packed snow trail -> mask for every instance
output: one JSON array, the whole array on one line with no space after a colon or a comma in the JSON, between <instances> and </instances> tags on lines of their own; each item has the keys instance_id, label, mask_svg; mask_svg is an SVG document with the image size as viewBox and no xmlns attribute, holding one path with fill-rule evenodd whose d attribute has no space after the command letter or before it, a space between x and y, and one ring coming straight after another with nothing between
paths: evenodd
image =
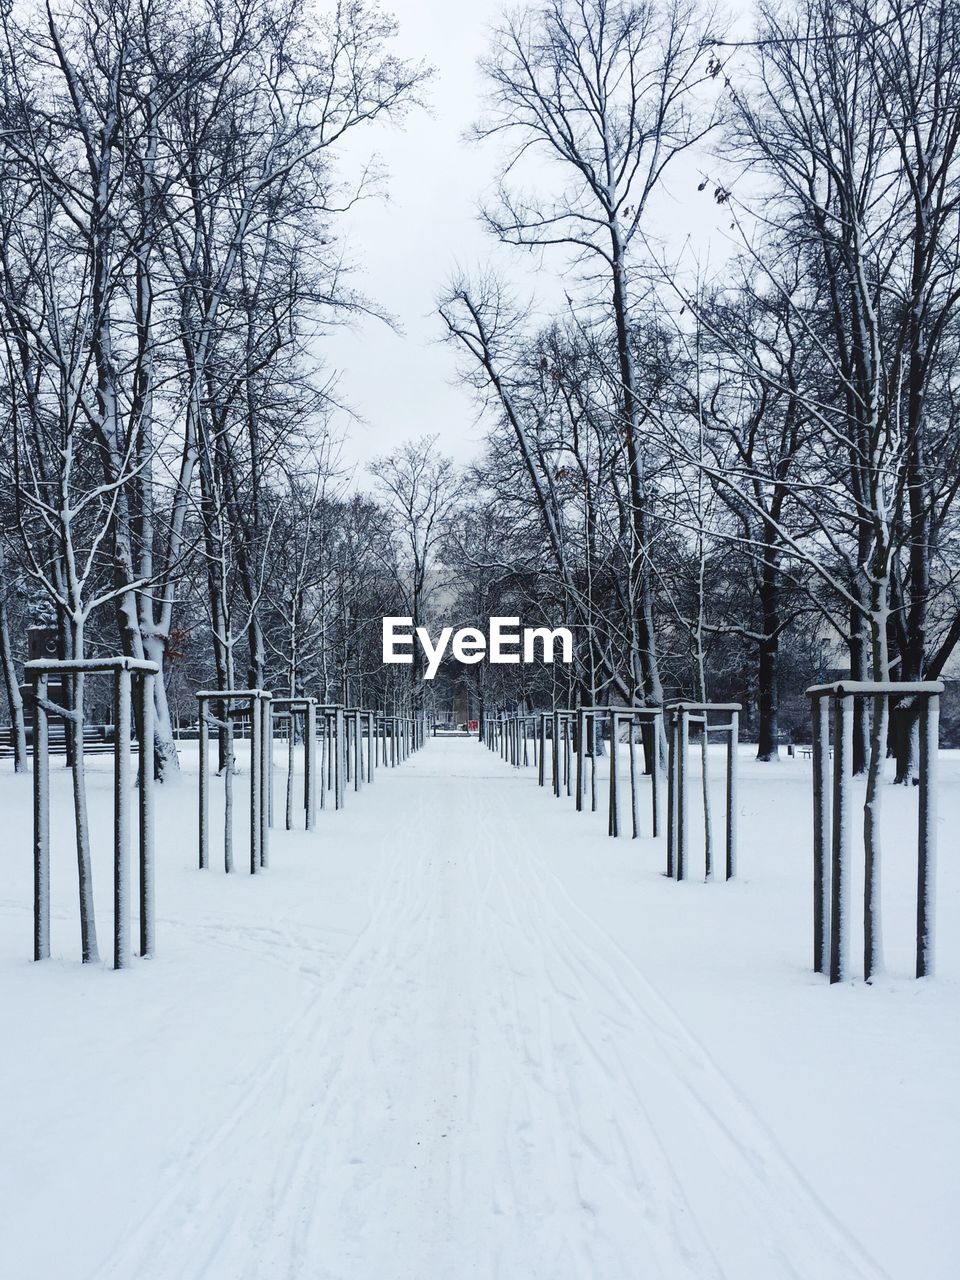
<instances>
[{"instance_id":1,"label":"packed snow trail","mask_svg":"<svg viewBox=\"0 0 960 1280\"><path fill-rule=\"evenodd\" d=\"M259 1046L255 1065L174 1166L145 1219L131 1222L88 1280L508 1280L866 1280L884 1275L800 1179L754 1112L601 926L570 900L536 832L546 795L472 740L436 740L399 770L382 772L356 808L377 798L384 851L370 920L330 976L318 965L313 995L278 1043ZM309 931L277 921L224 940L311 973Z\"/></svg>"}]
</instances>

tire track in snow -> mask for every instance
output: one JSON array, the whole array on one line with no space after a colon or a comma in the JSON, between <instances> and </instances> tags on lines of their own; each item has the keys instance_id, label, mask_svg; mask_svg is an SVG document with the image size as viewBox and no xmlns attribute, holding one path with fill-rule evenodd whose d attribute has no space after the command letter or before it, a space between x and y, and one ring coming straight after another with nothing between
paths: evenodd
<instances>
[{"instance_id":1,"label":"tire track in snow","mask_svg":"<svg viewBox=\"0 0 960 1280\"><path fill-rule=\"evenodd\" d=\"M174 1181L151 1212L91 1274L90 1280L127 1280L134 1274L141 1280L197 1277L234 1279L242 1273L227 1260L239 1250L245 1266L250 1254L248 1224L239 1210L238 1202L262 1200L267 1191L258 1180L259 1167L241 1172L249 1163L249 1151L291 1141L291 1133L281 1135L269 1122L270 1111L263 1110L271 1097L279 1102L290 1097L292 1063L313 1063L313 1052L332 1026L340 1030L339 1008L368 978L373 982L378 970L388 963L405 882L409 890L413 877L400 875L403 865L386 854L380 859L388 873L381 882L369 922L320 996L310 1000L288 1027L283 1045L257 1061L243 1079L238 1102L177 1162ZM385 848L396 842L396 830L383 840Z\"/></svg>"},{"instance_id":2,"label":"tire track in snow","mask_svg":"<svg viewBox=\"0 0 960 1280\"><path fill-rule=\"evenodd\" d=\"M492 1037L473 1020L478 990L488 978L477 954L477 905L485 892L471 848L450 858L437 838L440 815L456 816L458 827L473 832L471 815L463 812L469 789L441 788L428 809L434 825L418 855L405 849L410 864L409 884L417 889L420 929L398 928L393 965L381 989L371 988L369 1007L359 1010L361 1024L380 1028L380 1042L361 1058L357 1078L346 1082L346 1097L339 1101L339 1127L301 1150L302 1159L282 1201L275 1206L270 1232L274 1246L287 1237L285 1264L268 1248L248 1271L251 1276L299 1275L336 1240L342 1271L330 1262L329 1276L380 1276L387 1256L392 1277L498 1273L489 1268L497 1251L467 1237L478 1159L462 1150L461 1141L476 1116L480 1063ZM353 1164L341 1194L329 1194L337 1179L336 1153L352 1142L373 1156ZM395 1252L376 1235L397 1211L403 1205ZM384 1091L391 1102L381 1118L359 1113ZM305 1205L305 1188L325 1188L315 1205ZM415 825L418 838L424 834L426 799Z\"/></svg>"},{"instance_id":3,"label":"tire track in snow","mask_svg":"<svg viewBox=\"0 0 960 1280\"><path fill-rule=\"evenodd\" d=\"M585 1053L591 1054L600 1080L613 1080L615 1070L621 1091L646 1113L662 1136L663 1153L687 1151L685 1164L668 1155L683 1184L701 1184L698 1195L687 1200L709 1210L713 1226L702 1231L724 1233L734 1212L741 1231L741 1249L726 1274L733 1280L748 1275L795 1277L799 1280L828 1275L834 1280L879 1280L886 1274L840 1223L786 1157L754 1109L606 931L575 903L542 853L517 865L526 891L520 900L537 901L540 909L529 913L526 924L537 932L545 954L553 954L552 988L561 997L573 986L581 1016L572 1020ZM596 1028L584 1029L583 1022L602 1022L608 1029L602 1054L598 1048ZM715 1171L713 1182L704 1175L704 1143L708 1143ZM503 816L520 844L523 834L512 815ZM742 1244L762 1242L762 1255L745 1254ZM726 1223L715 1207L724 1200L730 1201ZM657 1105L654 1110L645 1100L652 1088ZM724 1250L713 1250L720 1265Z\"/></svg>"},{"instance_id":4,"label":"tire track in snow","mask_svg":"<svg viewBox=\"0 0 960 1280\"><path fill-rule=\"evenodd\" d=\"M630 1108L635 1123L630 1147L623 1140L617 1115L611 1115L607 1099L619 1082L587 1043L571 1010L576 984L558 984L548 965L548 951L567 942L567 923L560 920L560 938L549 936L558 927L555 913L544 912L544 899L526 869L528 843L516 837L516 827L498 811L490 820L502 840L504 827L515 833L498 865L507 912L497 935L502 954L516 958L519 949L531 971L531 986L541 993L536 1060L542 1091L553 1099L557 1108L556 1130L565 1137L566 1151L555 1151L558 1164L565 1163L572 1180L571 1207L581 1206L580 1224L606 1215L610 1195L620 1210L606 1237L598 1227L579 1246L583 1276L639 1274L705 1280L720 1275L689 1206L683 1187L642 1106ZM542 992L552 991L555 1000L546 1006Z\"/></svg>"}]
</instances>

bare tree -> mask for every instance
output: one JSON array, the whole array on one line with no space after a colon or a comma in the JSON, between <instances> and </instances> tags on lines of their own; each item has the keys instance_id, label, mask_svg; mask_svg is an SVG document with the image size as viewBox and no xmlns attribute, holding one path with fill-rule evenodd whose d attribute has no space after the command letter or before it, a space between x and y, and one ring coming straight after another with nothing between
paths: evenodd
<instances>
[{"instance_id":1,"label":"bare tree","mask_svg":"<svg viewBox=\"0 0 960 1280\"><path fill-rule=\"evenodd\" d=\"M445 533L445 526L462 494L462 478L451 460L437 452L437 436L425 436L415 441L409 441L391 454L375 459L369 468L377 483L377 489L393 519L395 558L391 558L389 565L404 604L405 616L411 616L413 628L427 625L431 600L436 587L437 555ZM414 644L410 674L411 705L415 714L422 712L424 704L424 654L421 646Z\"/></svg>"},{"instance_id":2,"label":"bare tree","mask_svg":"<svg viewBox=\"0 0 960 1280\"><path fill-rule=\"evenodd\" d=\"M709 76L706 54L711 33L692 5L677 1L660 6L621 0L554 0L504 24L495 34L493 52L484 65L490 88L490 112L477 131L481 138L501 137L511 144L498 203L485 214L490 229L504 242L534 248L557 248L574 257L583 274L589 303L607 316L615 331L616 376L630 505L631 554L629 586L644 697L651 703L662 702L648 548L652 515L650 485L640 432L644 412L631 337L631 296L634 279L633 251L640 240L649 204L668 166L709 131L713 118L698 104L696 85ZM541 195L523 195L506 184L528 153L544 157L557 185Z\"/></svg>"}]
</instances>

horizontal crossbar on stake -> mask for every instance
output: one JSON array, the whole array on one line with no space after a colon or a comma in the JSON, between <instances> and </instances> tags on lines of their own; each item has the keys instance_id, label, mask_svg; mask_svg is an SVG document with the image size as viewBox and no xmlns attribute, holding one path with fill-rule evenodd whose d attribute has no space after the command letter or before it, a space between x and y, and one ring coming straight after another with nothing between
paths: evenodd
<instances>
[{"instance_id":1,"label":"horizontal crossbar on stake","mask_svg":"<svg viewBox=\"0 0 960 1280\"><path fill-rule=\"evenodd\" d=\"M607 715L615 713L619 716L628 716L640 719L654 720L662 715L662 708L658 706L631 707L624 705L612 705L608 706L600 706L582 707L578 710L585 715Z\"/></svg>"},{"instance_id":2,"label":"horizontal crossbar on stake","mask_svg":"<svg viewBox=\"0 0 960 1280\"><path fill-rule=\"evenodd\" d=\"M268 742L266 748L269 754L268 765L272 769L272 750L273 732L278 722L288 726L287 783L286 787L285 824L287 830L293 829L294 803L294 748L298 723L302 721L304 770L303 785L303 804L306 831L315 830L316 812L316 757L317 699L306 694L272 698L269 707L270 725ZM270 818L272 822L272 793Z\"/></svg>"},{"instance_id":3,"label":"horizontal crossbar on stake","mask_svg":"<svg viewBox=\"0 0 960 1280\"><path fill-rule=\"evenodd\" d=\"M136 709L140 782L138 803L139 849L140 955L153 955L155 947L154 836L153 805L154 681L160 670L156 663L121 656L78 660L38 659L24 665L35 689L33 737L34 749L34 960L50 957L50 864L49 715L61 717L77 725L81 740L76 749L83 758L83 707L61 708L46 696L50 675L107 676L112 678L114 719L114 813L113 834L114 856L114 969L126 968L131 959L130 924L129 858L131 801L130 788L131 719ZM89 951L84 933L84 961L94 958L95 944Z\"/></svg>"},{"instance_id":4,"label":"horizontal crossbar on stake","mask_svg":"<svg viewBox=\"0 0 960 1280\"><path fill-rule=\"evenodd\" d=\"M842 982L848 977L850 860L852 837L854 712L857 698L873 699L881 703L918 704L919 754L919 788L917 853L916 976L921 979L933 971L934 927L933 885L936 854L936 778L939 741L939 703L946 686L939 680L906 682L845 680L808 688L813 721L812 753L814 826L814 970L818 972L828 971L830 983ZM880 961L879 930L879 836L877 828L877 796L871 796L868 789L863 832L864 880L863 907L864 979L870 982ZM874 760L869 777L876 787L882 770ZM833 768L832 784L830 777L831 717Z\"/></svg>"},{"instance_id":5,"label":"horizontal crossbar on stake","mask_svg":"<svg viewBox=\"0 0 960 1280\"><path fill-rule=\"evenodd\" d=\"M112 674L121 671L150 675L158 675L160 668L155 662L127 657L123 657L68 660L52 659L38 659L27 662L24 666L24 671L32 675L51 674Z\"/></svg>"},{"instance_id":6,"label":"horizontal crossbar on stake","mask_svg":"<svg viewBox=\"0 0 960 1280\"><path fill-rule=\"evenodd\" d=\"M705 745L711 732L726 734L726 784L725 879L730 881L736 874L737 837L737 757L741 704L678 701L665 705L664 713L668 728L668 815L666 875L681 881L686 877L688 832L688 765L689 733L691 725L701 726ZM704 873L707 880L714 874L709 841L704 840ZM729 717L722 723L710 723L712 713ZM703 765L706 780L707 759L705 755ZM705 811L705 822L710 821Z\"/></svg>"},{"instance_id":7,"label":"horizontal crossbar on stake","mask_svg":"<svg viewBox=\"0 0 960 1280\"><path fill-rule=\"evenodd\" d=\"M245 690L200 690L195 695L197 699L223 700L246 699L272 699L271 692L258 689L247 689Z\"/></svg>"},{"instance_id":8,"label":"horizontal crossbar on stake","mask_svg":"<svg viewBox=\"0 0 960 1280\"><path fill-rule=\"evenodd\" d=\"M812 687L806 690L807 696L814 698L829 696L838 697L848 697L884 695L893 696L918 694L933 695L945 693L945 685L941 680L908 682L856 681L846 680Z\"/></svg>"},{"instance_id":9,"label":"horizontal crossbar on stake","mask_svg":"<svg viewBox=\"0 0 960 1280\"><path fill-rule=\"evenodd\" d=\"M250 717L250 873L255 874L269 865L269 830L271 818L273 775L272 754L272 692L261 689L229 689L225 690L201 690L196 693L200 725L199 828L199 870L206 870L209 865L209 765L208 752L210 729L232 731L232 722ZM232 791L232 735L228 740L228 765L224 773L224 800L226 820L224 826L224 868L226 873L233 872ZM209 703L227 704L230 708L223 719L213 716ZM235 703L247 703L239 712L231 708Z\"/></svg>"},{"instance_id":10,"label":"horizontal crossbar on stake","mask_svg":"<svg viewBox=\"0 0 960 1280\"><path fill-rule=\"evenodd\" d=\"M742 703L712 703L677 701L665 705L664 712L684 711L689 713L708 712L738 712L742 710Z\"/></svg>"}]
</instances>

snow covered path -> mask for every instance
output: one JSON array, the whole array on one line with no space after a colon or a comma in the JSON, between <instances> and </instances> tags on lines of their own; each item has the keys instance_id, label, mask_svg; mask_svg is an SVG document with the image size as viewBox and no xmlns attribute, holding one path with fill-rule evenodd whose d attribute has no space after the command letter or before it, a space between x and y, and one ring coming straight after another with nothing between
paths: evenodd
<instances>
[{"instance_id":1,"label":"snow covered path","mask_svg":"<svg viewBox=\"0 0 960 1280\"><path fill-rule=\"evenodd\" d=\"M436 741L396 772L381 772L343 815L326 815L344 837L274 834L274 868L263 881L235 880L254 892L285 876L285 892L262 893L256 919L214 920L214 894L200 919L161 917L164 940L179 935L180 947L205 938L268 976L252 998L269 1002L270 974L278 981L278 1017L249 1010L249 1038L234 1035L245 1004L236 994L207 1007L210 1023L232 1037L232 1066L198 1104L191 1072L175 1077L191 1118L170 1141L156 1175L125 1196L123 1170L112 1164L120 1210L93 1232L74 1276L96 1280L562 1280L849 1280L888 1275L796 1170L752 1105L599 919L577 901L549 843L548 796L472 740ZM339 940L332 939L337 910L321 868L330 857L353 860L351 893L368 899L364 913L345 908ZM11 1270L21 1280L59 1280L40 1246L23 1239ZM109 1101L98 1117L101 1140L122 1165L131 1155L110 1129ZM295 874L293 851L313 859L307 894ZM118 978L128 987L144 980L143 970ZM564 814L566 824L597 820Z\"/></svg>"}]
</instances>

